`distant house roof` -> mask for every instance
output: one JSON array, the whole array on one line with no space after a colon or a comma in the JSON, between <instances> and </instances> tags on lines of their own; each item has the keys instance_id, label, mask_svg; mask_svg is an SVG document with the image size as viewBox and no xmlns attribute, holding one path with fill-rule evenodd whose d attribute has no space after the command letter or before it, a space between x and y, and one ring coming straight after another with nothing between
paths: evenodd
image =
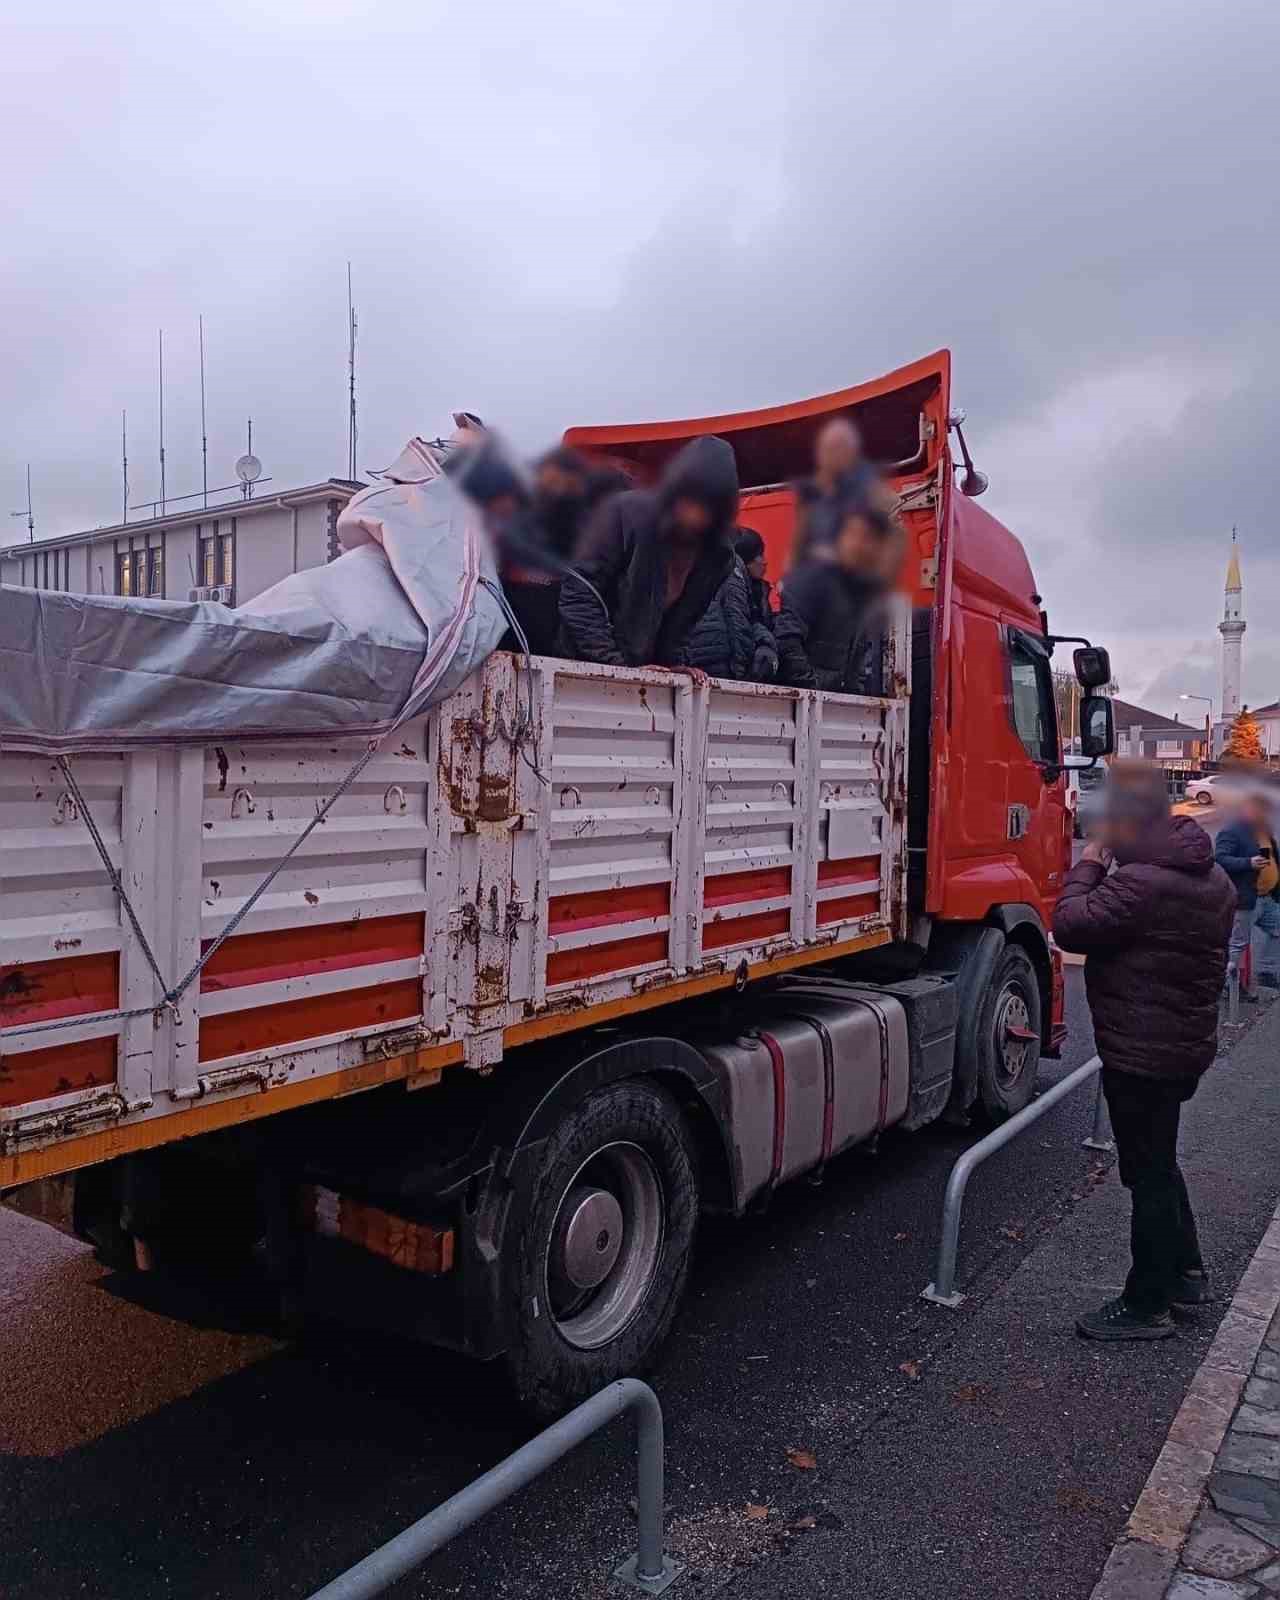
<instances>
[{"instance_id":1,"label":"distant house roof","mask_svg":"<svg viewBox=\"0 0 1280 1600\"><path fill-rule=\"evenodd\" d=\"M1280 699L1258 707L1248 707L1249 713L1252 717L1273 719L1280 718Z\"/></svg>"},{"instance_id":2,"label":"distant house roof","mask_svg":"<svg viewBox=\"0 0 1280 1600\"><path fill-rule=\"evenodd\" d=\"M251 515L255 511L274 508L281 503L287 506L328 499L348 499L367 485L335 477L316 483L289 490L263 492L253 498L224 500L151 518L139 518L125 523L108 525L61 535L0 546L0 557L13 558L37 551L64 547L149 530L187 525L214 517Z\"/></svg>"},{"instance_id":3,"label":"distant house roof","mask_svg":"<svg viewBox=\"0 0 1280 1600\"><path fill-rule=\"evenodd\" d=\"M1183 723L1178 720L1122 700L1118 698L1112 698L1116 730L1123 732L1139 727L1145 737L1149 735L1166 740L1177 738L1189 743L1204 738L1204 728L1194 723Z\"/></svg>"}]
</instances>

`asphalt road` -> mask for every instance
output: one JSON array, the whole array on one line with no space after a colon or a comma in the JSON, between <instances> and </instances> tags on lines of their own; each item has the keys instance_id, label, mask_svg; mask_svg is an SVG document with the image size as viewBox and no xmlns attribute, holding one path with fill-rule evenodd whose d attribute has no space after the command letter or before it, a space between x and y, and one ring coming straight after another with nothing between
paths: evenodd
<instances>
[{"instance_id":1,"label":"asphalt road","mask_svg":"<svg viewBox=\"0 0 1280 1600\"><path fill-rule=\"evenodd\" d=\"M0 1210L0 1596L63 1597L303 1597L510 1451L527 1436L492 1371L426 1349L351 1335L300 1354L257 1331L259 1308L243 1284L175 1286L106 1273L79 1244ZM670 1507L682 1549L702 1574L700 1593L720 1583L766 1534L742 1509L776 1492L786 1453L879 1413L906 1363L924 1361L957 1324L923 1302L946 1175L969 1136L936 1127L833 1162L821 1187L791 1185L764 1216L704 1227L687 1307L655 1382L667 1411ZM617 1427L453 1544L396 1595L595 1593L601 1575L630 1547L631 1445ZM1092 1115L1089 1092L1073 1096L985 1168L970 1187L961 1255L961 1279L990 1291L1089 1187L1096 1160L1080 1147ZM1093 1049L1078 968L1068 971L1069 1037L1061 1063L1043 1063L1044 1084L1084 1061Z\"/></svg>"}]
</instances>

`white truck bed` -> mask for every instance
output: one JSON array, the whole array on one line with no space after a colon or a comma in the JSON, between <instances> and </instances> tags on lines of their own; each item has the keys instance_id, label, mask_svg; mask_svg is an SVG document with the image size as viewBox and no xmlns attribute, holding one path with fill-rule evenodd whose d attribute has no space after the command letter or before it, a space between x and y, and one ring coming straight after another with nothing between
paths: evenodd
<instances>
[{"instance_id":1,"label":"white truck bed","mask_svg":"<svg viewBox=\"0 0 1280 1600\"><path fill-rule=\"evenodd\" d=\"M9 747L0 755L0 1188L398 1078L425 1085L451 1062L487 1070L518 1044L901 936L904 931L908 652L903 622L890 643L894 699L824 695L551 660L494 655L453 698L393 734L174 1006L161 1006L162 994L55 759ZM71 767L169 987L193 967L361 755L360 741L302 741L83 755Z\"/></svg>"}]
</instances>

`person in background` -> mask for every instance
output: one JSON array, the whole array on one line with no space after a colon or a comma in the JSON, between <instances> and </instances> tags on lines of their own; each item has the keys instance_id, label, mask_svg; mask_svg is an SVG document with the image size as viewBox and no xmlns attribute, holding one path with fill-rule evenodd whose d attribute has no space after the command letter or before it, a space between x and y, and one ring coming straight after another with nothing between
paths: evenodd
<instances>
[{"instance_id":1,"label":"person in background","mask_svg":"<svg viewBox=\"0 0 1280 1600\"><path fill-rule=\"evenodd\" d=\"M487 435L448 459L446 468L459 490L479 507L492 542L503 592L524 640L512 627L499 644L499 649L522 650L526 642L532 655L556 654L559 630L559 604L562 558L547 559L549 543L534 508L536 502L519 468L494 437Z\"/></svg>"},{"instance_id":2,"label":"person in background","mask_svg":"<svg viewBox=\"0 0 1280 1600\"><path fill-rule=\"evenodd\" d=\"M1158 768L1135 762L1111 764L1098 839L1088 842L1081 859L1068 873L1052 919L1053 938L1063 950L1085 954L1085 984L1118 1156L1120 1181L1132 1193L1131 1266L1121 1295L1077 1319L1079 1333L1098 1340L1155 1340L1174 1333L1169 1308L1207 1303L1211 1298L1190 1200L1176 1156L1180 1114L1216 1055L1219 999L1236 896L1204 830L1190 818L1171 816L1163 775Z\"/></svg>"},{"instance_id":3,"label":"person in background","mask_svg":"<svg viewBox=\"0 0 1280 1600\"><path fill-rule=\"evenodd\" d=\"M572 557L585 519L593 504L592 473L590 465L580 453L570 447L560 446L547 452L535 462L531 517L541 544L565 561Z\"/></svg>"},{"instance_id":4,"label":"person in background","mask_svg":"<svg viewBox=\"0 0 1280 1600\"><path fill-rule=\"evenodd\" d=\"M821 428L815 440L815 469L812 476L796 484L797 522L794 557L799 562L816 549L835 544L848 504L855 499L877 504L880 494L880 476L876 468L864 458L860 432L851 419L836 415Z\"/></svg>"},{"instance_id":5,"label":"person in background","mask_svg":"<svg viewBox=\"0 0 1280 1600\"><path fill-rule=\"evenodd\" d=\"M734 452L724 440L709 435L689 442L669 463L656 490L631 490L610 496L596 511L581 540L573 565L586 583L565 579L560 594L561 653L584 660L619 665L682 666L689 637L728 576L735 557L729 539L738 503L738 478Z\"/></svg>"},{"instance_id":6,"label":"person in background","mask_svg":"<svg viewBox=\"0 0 1280 1600\"><path fill-rule=\"evenodd\" d=\"M748 578L752 620L758 622L769 622L772 614L771 587L766 577L767 565L764 540L758 532L751 528L737 527L734 537L734 548L744 567Z\"/></svg>"},{"instance_id":7,"label":"person in background","mask_svg":"<svg viewBox=\"0 0 1280 1600\"><path fill-rule=\"evenodd\" d=\"M780 642L786 641L783 680L794 685L847 693L878 694L882 691L880 658L884 629L882 603L896 579L904 551L902 529L888 514L859 497L842 508L838 534L832 544L819 544L786 576L782 588L782 606L774 630Z\"/></svg>"},{"instance_id":8,"label":"person in background","mask_svg":"<svg viewBox=\"0 0 1280 1600\"><path fill-rule=\"evenodd\" d=\"M1240 971L1245 951L1249 949L1255 924L1267 938L1265 965L1260 964L1256 982L1269 991L1280 989L1275 952L1280 935L1280 850L1273 830L1270 807L1262 793L1248 794L1240 803L1238 817L1219 830L1215 845L1215 858L1231 880L1238 900L1229 945L1229 965Z\"/></svg>"}]
</instances>

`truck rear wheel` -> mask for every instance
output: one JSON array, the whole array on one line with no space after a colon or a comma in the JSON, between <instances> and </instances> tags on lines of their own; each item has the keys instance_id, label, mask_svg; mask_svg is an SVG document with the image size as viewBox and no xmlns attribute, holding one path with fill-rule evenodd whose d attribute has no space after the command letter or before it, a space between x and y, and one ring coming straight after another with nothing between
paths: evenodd
<instances>
[{"instance_id":1,"label":"truck rear wheel","mask_svg":"<svg viewBox=\"0 0 1280 1600\"><path fill-rule=\"evenodd\" d=\"M1035 1090L1042 1036L1041 997L1037 974L1028 954L1012 943L1005 948L984 994L976 1035L978 1056L977 1087L982 1109L992 1121L1004 1121L1030 1103Z\"/></svg>"},{"instance_id":2,"label":"truck rear wheel","mask_svg":"<svg viewBox=\"0 0 1280 1600\"><path fill-rule=\"evenodd\" d=\"M698 1210L697 1178L693 1145L678 1106L660 1086L629 1080L596 1090L569 1113L551 1135L526 1211L514 1231L509 1287L515 1299L514 1338L505 1361L524 1407L539 1417L551 1416L589 1396L613 1379L643 1370L655 1358L671 1326L687 1279Z\"/></svg>"}]
</instances>

